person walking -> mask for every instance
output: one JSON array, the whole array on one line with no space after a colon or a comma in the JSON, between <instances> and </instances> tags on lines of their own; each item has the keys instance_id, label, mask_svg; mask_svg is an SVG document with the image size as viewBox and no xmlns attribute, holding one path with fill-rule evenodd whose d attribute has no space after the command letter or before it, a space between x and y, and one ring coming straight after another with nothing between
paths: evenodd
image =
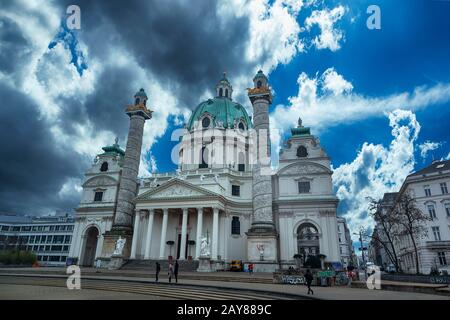
<instances>
[{"instance_id":1,"label":"person walking","mask_svg":"<svg viewBox=\"0 0 450 320\"><path fill-rule=\"evenodd\" d=\"M160 265L157 261L156 264L156 272L155 281L158 282L159 278L159 274L161 269Z\"/></svg>"},{"instance_id":2,"label":"person walking","mask_svg":"<svg viewBox=\"0 0 450 320\"><path fill-rule=\"evenodd\" d=\"M310 291L312 295L314 294L313 290L311 288L311 284L313 280L313 276L310 270L311 269L307 269L305 276L305 278L308 290L307 294L310 294Z\"/></svg>"},{"instance_id":3,"label":"person walking","mask_svg":"<svg viewBox=\"0 0 450 320\"><path fill-rule=\"evenodd\" d=\"M179 267L178 260L175 261L174 270L174 274L176 282L177 284L178 280L178 275Z\"/></svg>"},{"instance_id":4,"label":"person walking","mask_svg":"<svg viewBox=\"0 0 450 320\"><path fill-rule=\"evenodd\" d=\"M172 263L170 261L168 271L168 277L170 283L171 281L171 280L174 274L174 268Z\"/></svg>"},{"instance_id":5,"label":"person walking","mask_svg":"<svg viewBox=\"0 0 450 320\"><path fill-rule=\"evenodd\" d=\"M248 268L250 276L251 275L253 274L253 264L251 264L253 263L249 264Z\"/></svg>"}]
</instances>

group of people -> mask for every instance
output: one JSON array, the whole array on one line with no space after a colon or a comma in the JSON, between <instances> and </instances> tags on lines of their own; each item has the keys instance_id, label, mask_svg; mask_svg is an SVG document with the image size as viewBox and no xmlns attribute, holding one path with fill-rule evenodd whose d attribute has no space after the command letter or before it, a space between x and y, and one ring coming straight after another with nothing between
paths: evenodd
<instances>
[{"instance_id":1,"label":"group of people","mask_svg":"<svg viewBox=\"0 0 450 320\"><path fill-rule=\"evenodd\" d=\"M175 277L175 281L177 284L178 280L179 264L177 260L175 260L175 264L172 263L172 261L169 261L168 274L168 278L170 284L173 277L174 279ZM159 274L161 270L161 266L159 262L156 262L156 270L155 281L158 282L159 280Z\"/></svg>"}]
</instances>

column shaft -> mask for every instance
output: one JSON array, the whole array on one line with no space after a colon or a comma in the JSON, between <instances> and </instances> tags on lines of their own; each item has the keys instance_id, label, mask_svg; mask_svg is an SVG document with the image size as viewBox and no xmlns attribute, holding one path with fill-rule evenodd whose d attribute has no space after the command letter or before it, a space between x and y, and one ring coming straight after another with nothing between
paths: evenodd
<instances>
[{"instance_id":1,"label":"column shaft","mask_svg":"<svg viewBox=\"0 0 450 320\"><path fill-rule=\"evenodd\" d=\"M166 238L167 229L168 217L168 210L166 207L163 211L163 218L161 235L160 252L160 259L164 259L166 258L165 254Z\"/></svg>"},{"instance_id":2,"label":"column shaft","mask_svg":"<svg viewBox=\"0 0 450 320\"><path fill-rule=\"evenodd\" d=\"M135 212L135 219L133 231L132 243L130 259L136 259L136 254L138 237L140 220L140 214L139 212Z\"/></svg>"},{"instance_id":3,"label":"column shaft","mask_svg":"<svg viewBox=\"0 0 450 320\"><path fill-rule=\"evenodd\" d=\"M197 223L196 242L196 246L195 259L199 259L200 255L200 247L202 234L203 218L203 208L198 208L197 211Z\"/></svg>"},{"instance_id":4,"label":"column shaft","mask_svg":"<svg viewBox=\"0 0 450 320\"><path fill-rule=\"evenodd\" d=\"M154 216L154 209L150 210L149 214L146 239L145 246L145 250L144 259L150 259L151 245L152 232Z\"/></svg>"},{"instance_id":5,"label":"column shaft","mask_svg":"<svg viewBox=\"0 0 450 320\"><path fill-rule=\"evenodd\" d=\"M188 210L187 208L183 208L182 226L181 241L180 255L179 259L183 261L186 257L186 250L187 226L188 214Z\"/></svg>"},{"instance_id":6,"label":"column shaft","mask_svg":"<svg viewBox=\"0 0 450 320\"><path fill-rule=\"evenodd\" d=\"M218 248L218 244L219 220L219 209L217 208L213 208L213 226L212 245L212 255L211 259L213 260L217 260Z\"/></svg>"}]
</instances>

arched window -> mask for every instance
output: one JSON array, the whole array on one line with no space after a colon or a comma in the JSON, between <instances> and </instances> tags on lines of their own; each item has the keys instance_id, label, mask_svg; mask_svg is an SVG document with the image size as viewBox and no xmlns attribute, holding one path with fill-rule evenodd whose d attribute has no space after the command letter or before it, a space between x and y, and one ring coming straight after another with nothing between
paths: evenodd
<instances>
[{"instance_id":1,"label":"arched window","mask_svg":"<svg viewBox=\"0 0 450 320\"><path fill-rule=\"evenodd\" d=\"M204 117L202 121L202 127L204 128L208 128L210 125L210 118L208 117Z\"/></svg>"},{"instance_id":2,"label":"arched window","mask_svg":"<svg viewBox=\"0 0 450 320\"><path fill-rule=\"evenodd\" d=\"M138 105L140 101L139 97L138 99L137 97L135 100L135 105Z\"/></svg>"},{"instance_id":3,"label":"arched window","mask_svg":"<svg viewBox=\"0 0 450 320\"><path fill-rule=\"evenodd\" d=\"M223 90L221 87L219 90L219 97L222 97L223 95Z\"/></svg>"},{"instance_id":4,"label":"arched window","mask_svg":"<svg viewBox=\"0 0 450 320\"><path fill-rule=\"evenodd\" d=\"M307 157L308 155L308 154L307 150L305 146L300 146L299 148L298 146L297 153L297 157Z\"/></svg>"},{"instance_id":5,"label":"arched window","mask_svg":"<svg viewBox=\"0 0 450 320\"><path fill-rule=\"evenodd\" d=\"M257 81L257 88L260 88L262 86L262 82L260 81L261 80Z\"/></svg>"},{"instance_id":6,"label":"arched window","mask_svg":"<svg viewBox=\"0 0 450 320\"><path fill-rule=\"evenodd\" d=\"M319 237L319 233L316 227L311 223L306 222L300 225L297 230L297 240L298 252L302 257L303 263L305 262L308 256L317 256L320 252Z\"/></svg>"},{"instance_id":7,"label":"arched window","mask_svg":"<svg viewBox=\"0 0 450 320\"><path fill-rule=\"evenodd\" d=\"M239 217L235 216L232 217L231 228L231 234L234 235L240 235L240 222Z\"/></svg>"},{"instance_id":8,"label":"arched window","mask_svg":"<svg viewBox=\"0 0 450 320\"><path fill-rule=\"evenodd\" d=\"M102 163L100 170L102 172L106 172L108 169L108 161L107 163L106 161Z\"/></svg>"},{"instance_id":9,"label":"arched window","mask_svg":"<svg viewBox=\"0 0 450 320\"><path fill-rule=\"evenodd\" d=\"M228 89L225 89L225 97L228 97Z\"/></svg>"},{"instance_id":10,"label":"arched window","mask_svg":"<svg viewBox=\"0 0 450 320\"><path fill-rule=\"evenodd\" d=\"M241 122L238 124L238 128L242 131L244 131L245 130L245 126L243 122Z\"/></svg>"},{"instance_id":11,"label":"arched window","mask_svg":"<svg viewBox=\"0 0 450 320\"><path fill-rule=\"evenodd\" d=\"M206 154L207 152L206 147L202 147L200 156L201 158L201 163L199 164L199 168L208 168L207 158L207 154Z\"/></svg>"}]
</instances>

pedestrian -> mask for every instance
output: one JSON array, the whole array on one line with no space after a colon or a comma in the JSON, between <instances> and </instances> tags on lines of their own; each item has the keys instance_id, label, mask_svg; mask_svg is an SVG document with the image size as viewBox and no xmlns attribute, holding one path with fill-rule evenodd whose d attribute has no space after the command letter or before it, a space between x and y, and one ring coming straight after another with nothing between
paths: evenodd
<instances>
[{"instance_id":1,"label":"pedestrian","mask_svg":"<svg viewBox=\"0 0 450 320\"><path fill-rule=\"evenodd\" d=\"M250 276L251 275L253 274L253 264L251 264L253 263L249 264L248 268Z\"/></svg>"},{"instance_id":2,"label":"pedestrian","mask_svg":"<svg viewBox=\"0 0 450 320\"><path fill-rule=\"evenodd\" d=\"M178 280L178 277L179 265L177 260L175 261L174 270L174 274L176 282L177 284Z\"/></svg>"},{"instance_id":3,"label":"pedestrian","mask_svg":"<svg viewBox=\"0 0 450 320\"><path fill-rule=\"evenodd\" d=\"M155 279L157 283L159 279L159 275L161 268L159 262L156 262L156 275Z\"/></svg>"},{"instance_id":4,"label":"pedestrian","mask_svg":"<svg viewBox=\"0 0 450 320\"><path fill-rule=\"evenodd\" d=\"M174 270L174 269L173 265L170 261L168 271L168 277L170 283L173 276Z\"/></svg>"},{"instance_id":5,"label":"pedestrian","mask_svg":"<svg viewBox=\"0 0 450 320\"><path fill-rule=\"evenodd\" d=\"M313 276L310 270L311 269L307 269L305 276L305 278L308 290L307 294L314 294L313 290L311 288L311 284L313 280Z\"/></svg>"}]
</instances>

